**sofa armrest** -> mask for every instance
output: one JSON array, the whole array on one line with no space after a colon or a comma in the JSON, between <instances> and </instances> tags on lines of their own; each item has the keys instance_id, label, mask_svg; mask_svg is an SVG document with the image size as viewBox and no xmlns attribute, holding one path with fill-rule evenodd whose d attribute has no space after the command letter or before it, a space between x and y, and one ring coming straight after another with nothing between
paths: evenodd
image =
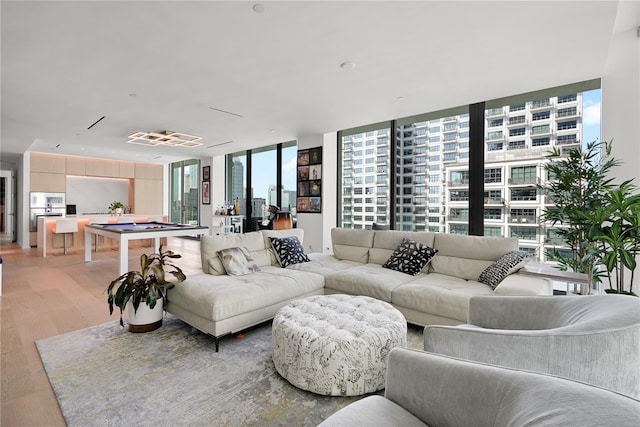
<instances>
[{"instance_id":1,"label":"sofa armrest","mask_svg":"<svg viewBox=\"0 0 640 427\"><path fill-rule=\"evenodd\" d=\"M490 375L475 375L475 364L405 348L394 348L389 356L385 397L405 409L430 426L449 425L467 426L472 425L492 425L496 415L491 413L499 407L499 392L486 393L487 390L495 391L501 380Z\"/></svg>"},{"instance_id":2,"label":"sofa armrest","mask_svg":"<svg viewBox=\"0 0 640 427\"><path fill-rule=\"evenodd\" d=\"M453 357L497 365L543 372L550 372L549 364L554 362L551 356L551 350L553 339L549 331L527 331L488 329L466 325L453 326L428 325L424 330L424 350L430 352ZM570 352L580 350L572 347L571 349L567 348L567 354L561 355L570 361L575 355ZM561 356L555 354L553 358Z\"/></svg>"},{"instance_id":3,"label":"sofa armrest","mask_svg":"<svg viewBox=\"0 0 640 427\"><path fill-rule=\"evenodd\" d=\"M597 387L563 378L467 361L409 349L394 349L390 356L385 397L395 402L430 426L509 425L599 425L636 426L640 413L640 402L635 399Z\"/></svg>"},{"instance_id":4,"label":"sofa armrest","mask_svg":"<svg viewBox=\"0 0 640 427\"><path fill-rule=\"evenodd\" d=\"M562 321L557 319L563 310L569 310L562 307L570 300L563 296L516 296L483 295L470 297L467 323L481 328L507 330L534 330L554 328L562 325Z\"/></svg>"},{"instance_id":5,"label":"sofa armrest","mask_svg":"<svg viewBox=\"0 0 640 427\"><path fill-rule=\"evenodd\" d=\"M553 287L552 280L547 278L527 275L518 273L515 273L508 276L495 288L494 293L497 295L553 295Z\"/></svg>"}]
</instances>

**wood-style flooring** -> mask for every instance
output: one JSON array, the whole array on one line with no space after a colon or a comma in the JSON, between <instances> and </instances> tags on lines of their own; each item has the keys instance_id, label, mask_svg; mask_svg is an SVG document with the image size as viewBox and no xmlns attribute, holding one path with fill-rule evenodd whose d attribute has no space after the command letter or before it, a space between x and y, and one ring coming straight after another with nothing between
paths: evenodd
<instances>
[{"instance_id":1,"label":"wood-style flooring","mask_svg":"<svg viewBox=\"0 0 640 427\"><path fill-rule=\"evenodd\" d=\"M118 249L106 248L94 253L92 262L84 263L84 252L78 249L69 254L38 257L36 249L21 249L17 244L3 243L0 247L0 254L3 259L2 292L0 299L1 406L0 411L0 426L64 426L65 423L34 344L37 340L119 319L116 315L110 316L104 291L111 281L118 276ZM169 238L166 246L183 256L177 262L187 275L201 272L198 240ZM151 247L132 247L129 251L129 269L139 270L139 254L154 252Z\"/></svg>"}]
</instances>

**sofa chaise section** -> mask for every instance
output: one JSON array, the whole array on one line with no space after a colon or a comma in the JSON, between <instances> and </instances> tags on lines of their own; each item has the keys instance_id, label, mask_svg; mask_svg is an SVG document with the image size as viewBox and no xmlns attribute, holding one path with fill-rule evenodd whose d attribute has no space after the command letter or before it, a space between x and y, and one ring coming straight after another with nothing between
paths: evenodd
<instances>
[{"instance_id":1,"label":"sofa chaise section","mask_svg":"<svg viewBox=\"0 0 640 427\"><path fill-rule=\"evenodd\" d=\"M300 229L281 231L264 231L242 234L233 234L225 236L202 236L201 241L202 274L191 275L184 281L168 292L167 311L199 330L215 337L217 351L219 337L245 329L273 318L278 309L295 299L324 293L324 278L319 274L280 268L267 238L295 236L302 240L304 232ZM227 275L222 264L217 255L219 250L242 246L247 249L261 270L251 274L233 276Z\"/></svg>"}]
</instances>

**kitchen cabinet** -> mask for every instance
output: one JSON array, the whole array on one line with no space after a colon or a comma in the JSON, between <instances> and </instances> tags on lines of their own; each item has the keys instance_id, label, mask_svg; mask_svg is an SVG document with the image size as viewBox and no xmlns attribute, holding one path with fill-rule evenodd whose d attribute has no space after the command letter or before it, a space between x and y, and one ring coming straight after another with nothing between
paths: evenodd
<instances>
[{"instance_id":1,"label":"kitchen cabinet","mask_svg":"<svg viewBox=\"0 0 640 427\"><path fill-rule=\"evenodd\" d=\"M135 165L137 165L133 162L120 162L119 165L119 177L124 178L134 178L135 176Z\"/></svg>"},{"instance_id":2,"label":"kitchen cabinet","mask_svg":"<svg viewBox=\"0 0 640 427\"><path fill-rule=\"evenodd\" d=\"M98 159L90 158L85 158L85 170L87 176L108 177L120 177L120 162L115 161Z\"/></svg>"},{"instance_id":3,"label":"kitchen cabinet","mask_svg":"<svg viewBox=\"0 0 640 427\"><path fill-rule=\"evenodd\" d=\"M51 173L33 172L30 173L30 191L35 192L57 192L66 193L66 174L62 173Z\"/></svg>"},{"instance_id":4,"label":"kitchen cabinet","mask_svg":"<svg viewBox=\"0 0 640 427\"><path fill-rule=\"evenodd\" d=\"M134 179L134 202L132 208L133 212L142 212L155 214L163 212L163 180Z\"/></svg>"},{"instance_id":5,"label":"kitchen cabinet","mask_svg":"<svg viewBox=\"0 0 640 427\"><path fill-rule=\"evenodd\" d=\"M62 174L66 174L66 156L51 154L32 152L30 154L30 168L31 172L53 173Z\"/></svg>"},{"instance_id":6,"label":"kitchen cabinet","mask_svg":"<svg viewBox=\"0 0 640 427\"><path fill-rule=\"evenodd\" d=\"M135 178L151 180L163 180L163 165L148 164L140 163L135 163Z\"/></svg>"},{"instance_id":7,"label":"kitchen cabinet","mask_svg":"<svg viewBox=\"0 0 640 427\"><path fill-rule=\"evenodd\" d=\"M85 158L70 156L66 156L66 174L69 175L83 176L86 174L85 167Z\"/></svg>"}]
</instances>

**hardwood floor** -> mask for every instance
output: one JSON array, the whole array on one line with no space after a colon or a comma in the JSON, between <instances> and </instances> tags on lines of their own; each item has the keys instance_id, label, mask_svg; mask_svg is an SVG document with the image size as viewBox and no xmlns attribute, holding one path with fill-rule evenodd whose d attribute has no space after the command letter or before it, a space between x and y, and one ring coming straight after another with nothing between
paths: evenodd
<instances>
[{"instance_id":1,"label":"hardwood floor","mask_svg":"<svg viewBox=\"0 0 640 427\"><path fill-rule=\"evenodd\" d=\"M65 426L64 420L34 344L37 340L119 319L116 315L110 316L104 291L112 279L118 276L118 249L105 249L93 254L93 261L85 264L83 251L77 250L65 256L61 255L38 257L36 249L22 249L15 244L3 243L0 247L0 254L3 259L2 295L0 299L1 406L0 411L0 426ZM179 238L168 238L167 247L183 256L177 262L187 275L201 272L199 249L199 241ZM140 254L153 252L150 247L132 247L129 251L129 269L138 269Z\"/></svg>"}]
</instances>

